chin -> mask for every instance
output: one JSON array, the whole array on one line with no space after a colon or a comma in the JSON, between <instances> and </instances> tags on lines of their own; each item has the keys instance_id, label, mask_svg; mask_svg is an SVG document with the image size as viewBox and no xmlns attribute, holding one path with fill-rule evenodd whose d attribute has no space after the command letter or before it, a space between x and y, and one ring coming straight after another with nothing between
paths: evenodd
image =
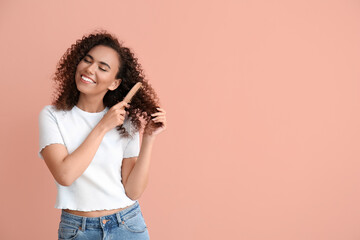
<instances>
[{"instance_id":1,"label":"chin","mask_svg":"<svg viewBox=\"0 0 360 240\"><path fill-rule=\"evenodd\" d=\"M85 88L81 85L83 84L78 84L78 83L76 80L75 83L77 90L81 93L87 93L87 89L88 90L85 86Z\"/></svg>"}]
</instances>

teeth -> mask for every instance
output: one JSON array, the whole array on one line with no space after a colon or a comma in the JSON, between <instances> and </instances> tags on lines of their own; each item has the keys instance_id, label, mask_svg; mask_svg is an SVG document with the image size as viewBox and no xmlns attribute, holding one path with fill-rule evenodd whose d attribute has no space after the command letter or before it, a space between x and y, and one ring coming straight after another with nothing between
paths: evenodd
<instances>
[{"instance_id":1,"label":"teeth","mask_svg":"<svg viewBox=\"0 0 360 240\"><path fill-rule=\"evenodd\" d=\"M83 76L81 76L82 79L86 81L92 83L96 83L90 79Z\"/></svg>"}]
</instances>

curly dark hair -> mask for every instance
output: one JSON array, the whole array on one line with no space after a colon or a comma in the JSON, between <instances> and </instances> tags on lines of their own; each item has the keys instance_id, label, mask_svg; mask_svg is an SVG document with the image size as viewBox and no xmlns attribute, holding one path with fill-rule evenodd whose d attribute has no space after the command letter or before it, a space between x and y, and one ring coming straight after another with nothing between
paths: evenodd
<instances>
[{"instance_id":1,"label":"curly dark hair","mask_svg":"<svg viewBox=\"0 0 360 240\"><path fill-rule=\"evenodd\" d=\"M138 131L142 129L142 118L146 126L144 130L144 134L151 134L157 128L162 126L162 122L156 123L151 120L151 114L157 111L156 108L159 107L159 99L154 90L145 78L142 68L134 54L128 47L123 46L115 36L104 30L97 30L77 40L76 43L71 45L64 54L59 61L53 79L56 85L52 103L57 110L71 110L78 101L80 93L76 86L75 79L76 68L79 63L94 46L101 45L106 46L115 50L119 56L120 66L116 78L121 78L122 80L119 87L112 91L108 90L103 99L104 105L110 108L122 100L133 86L138 82L142 82L142 87L135 95L131 101L131 104L127 111L129 112L128 117L130 119L134 129ZM123 137L130 137L128 132L122 125L115 127Z\"/></svg>"}]
</instances>

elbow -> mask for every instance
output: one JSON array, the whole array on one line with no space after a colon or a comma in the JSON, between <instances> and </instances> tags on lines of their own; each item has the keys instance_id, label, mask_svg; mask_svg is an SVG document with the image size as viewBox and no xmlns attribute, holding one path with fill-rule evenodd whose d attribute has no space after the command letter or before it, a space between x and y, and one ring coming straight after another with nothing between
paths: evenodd
<instances>
[{"instance_id":1,"label":"elbow","mask_svg":"<svg viewBox=\"0 0 360 240\"><path fill-rule=\"evenodd\" d=\"M66 187L71 186L72 182L68 181L70 182L62 181L57 181L60 185Z\"/></svg>"},{"instance_id":2,"label":"elbow","mask_svg":"<svg viewBox=\"0 0 360 240\"><path fill-rule=\"evenodd\" d=\"M142 194L139 192L133 192L125 191L125 193L127 196L129 198L134 201L139 199L140 198Z\"/></svg>"},{"instance_id":3,"label":"elbow","mask_svg":"<svg viewBox=\"0 0 360 240\"><path fill-rule=\"evenodd\" d=\"M136 197L129 197L128 195L129 199L132 199L130 200L134 201L138 200L140 196L138 197L134 196Z\"/></svg>"},{"instance_id":4,"label":"elbow","mask_svg":"<svg viewBox=\"0 0 360 240\"><path fill-rule=\"evenodd\" d=\"M126 194L128 197L130 199L134 201L140 198L141 195L139 194L140 195L130 194L126 193Z\"/></svg>"},{"instance_id":5,"label":"elbow","mask_svg":"<svg viewBox=\"0 0 360 240\"><path fill-rule=\"evenodd\" d=\"M57 176L59 177L55 178L56 182L61 185L66 187L71 186L74 181L74 180L66 176Z\"/></svg>"}]
</instances>

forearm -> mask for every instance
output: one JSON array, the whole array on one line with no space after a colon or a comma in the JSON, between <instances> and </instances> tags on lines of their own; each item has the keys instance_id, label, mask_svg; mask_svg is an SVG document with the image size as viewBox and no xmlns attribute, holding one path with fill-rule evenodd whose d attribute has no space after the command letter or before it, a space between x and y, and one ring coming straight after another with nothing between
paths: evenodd
<instances>
[{"instance_id":1,"label":"forearm","mask_svg":"<svg viewBox=\"0 0 360 240\"><path fill-rule=\"evenodd\" d=\"M106 133L106 131L102 126L98 124L90 133L80 146L70 154L63 160L62 169L63 174L65 175L63 179L66 179L67 185L71 185L78 177L80 177L90 164L94 157Z\"/></svg>"},{"instance_id":2,"label":"forearm","mask_svg":"<svg viewBox=\"0 0 360 240\"><path fill-rule=\"evenodd\" d=\"M126 182L125 187L126 194L129 198L133 199L137 199L141 196L145 189L147 185L149 177L150 162L152 149L155 138L148 135L144 135L143 137L139 155L136 162L134 167L131 172Z\"/></svg>"}]
</instances>

